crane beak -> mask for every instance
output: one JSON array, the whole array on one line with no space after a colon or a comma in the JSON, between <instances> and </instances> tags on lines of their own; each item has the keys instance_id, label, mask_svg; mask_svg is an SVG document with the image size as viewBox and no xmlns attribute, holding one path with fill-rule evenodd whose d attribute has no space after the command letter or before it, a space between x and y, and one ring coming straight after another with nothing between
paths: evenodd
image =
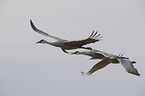
<instances>
[{"instance_id":1,"label":"crane beak","mask_svg":"<svg viewBox=\"0 0 145 96\"><path fill-rule=\"evenodd\" d=\"M39 40L41 41L36 42L36 44L41 43L43 43L44 40Z\"/></svg>"},{"instance_id":2,"label":"crane beak","mask_svg":"<svg viewBox=\"0 0 145 96\"><path fill-rule=\"evenodd\" d=\"M36 42L36 44L41 43L41 41L37 41L39 42Z\"/></svg>"}]
</instances>

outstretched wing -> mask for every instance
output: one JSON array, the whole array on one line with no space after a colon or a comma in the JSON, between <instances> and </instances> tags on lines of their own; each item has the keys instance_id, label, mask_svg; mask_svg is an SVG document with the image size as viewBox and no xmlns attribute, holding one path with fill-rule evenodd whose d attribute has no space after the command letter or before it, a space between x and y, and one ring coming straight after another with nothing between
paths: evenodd
<instances>
[{"instance_id":1,"label":"outstretched wing","mask_svg":"<svg viewBox=\"0 0 145 96\"><path fill-rule=\"evenodd\" d=\"M94 43L103 39L100 39L103 37L99 37L100 35L99 33L96 37L97 32L95 33L94 34L94 30L91 35L90 34L89 38L81 40L73 41L71 41L64 43L70 46L81 46L86 45L92 43Z\"/></svg>"},{"instance_id":2,"label":"outstretched wing","mask_svg":"<svg viewBox=\"0 0 145 96\"><path fill-rule=\"evenodd\" d=\"M133 74L137 76L141 76L140 75L137 70L138 69L134 68L133 64L127 59L118 59L122 65L126 70L127 72Z\"/></svg>"},{"instance_id":3,"label":"outstretched wing","mask_svg":"<svg viewBox=\"0 0 145 96\"><path fill-rule=\"evenodd\" d=\"M32 21L33 20L30 20L30 24L33 30L36 32L48 37L50 37L57 40L62 41L66 41L68 40L61 39L57 37L52 36L42 31L35 27L35 26Z\"/></svg>"},{"instance_id":4,"label":"outstretched wing","mask_svg":"<svg viewBox=\"0 0 145 96\"><path fill-rule=\"evenodd\" d=\"M110 62L108 60L104 59L103 60L99 62L90 69L87 73L87 74L91 74L90 75L96 71L103 68L109 64Z\"/></svg>"}]
</instances>

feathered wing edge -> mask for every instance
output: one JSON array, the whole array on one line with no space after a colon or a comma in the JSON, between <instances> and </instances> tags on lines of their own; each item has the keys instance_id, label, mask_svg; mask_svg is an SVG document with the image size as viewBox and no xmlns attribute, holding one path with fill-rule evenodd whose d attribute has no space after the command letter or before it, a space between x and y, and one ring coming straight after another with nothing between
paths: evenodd
<instances>
[{"instance_id":1,"label":"feathered wing edge","mask_svg":"<svg viewBox=\"0 0 145 96\"><path fill-rule=\"evenodd\" d=\"M81 71L82 75L87 75L85 74L90 75L96 71L103 68L109 64L111 63L107 60L105 59L103 59L103 60L94 65L87 73L82 72Z\"/></svg>"},{"instance_id":2,"label":"feathered wing edge","mask_svg":"<svg viewBox=\"0 0 145 96\"><path fill-rule=\"evenodd\" d=\"M65 43L66 44L70 46L83 46L83 45L87 45L87 44L94 43L98 41L101 41L102 39L101 39L102 37L99 37L100 36L100 34L97 35L97 31L94 33L94 31L92 33L87 39L83 39L84 40L70 41ZM96 35L97 35L97 36Z\"/></svg>"},{"instance_id":3,"label":"feathered wing edge","mask_svg":"<svg viewBox=\"0 0 145 96\"><path fill-rule=\"evenodd\" d=\"M139 74L137 69L135 68L134 67L132 63L133 62L131 62L127 59L118 59L122 65L126 70L127 72L133 74L137 76L140 76L140 74Z\"/></svg>"},{"instance_id":4,"label":"feathered wing edge","mask_svg":"<svg viewBox=\"0 0 145 96\"><path fill-rule=\"evenodd\" d=\"M32 21L33 20L30 20L30 24L33 30L38 33L45 36L50 37L54 39L62 41L63 40L64 41L68 41L54 36L52 36L47 33L42 31L35 27L35 26Z\"/></svg>"}]
</instances>

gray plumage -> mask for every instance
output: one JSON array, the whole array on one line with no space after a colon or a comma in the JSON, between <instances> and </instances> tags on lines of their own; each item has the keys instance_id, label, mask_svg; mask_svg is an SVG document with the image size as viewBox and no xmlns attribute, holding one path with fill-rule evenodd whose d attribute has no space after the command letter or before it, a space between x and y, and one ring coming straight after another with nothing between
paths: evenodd
<instances>
[{"instance_id":1,"label":"gray plumage","mask_svg":"<svg viewBox=\"0 0 145 96\"><path fill-rule=\"evenodd\" d=\"M138 69L134 68L133 63L137 63L134 61L130 61L129 58L125 57L121 57L124 56L119 54L117 57L117 55L109 54L108 53L97 50L92 50L90 51L85 51L81 52L77 51L71 54L80 54L89 56L93 57L90 59L101 59L101 61L94 65L87 73L81 72L84 76L84 74L90 75L96 71L103 68L109 64L111 63L116 64L121 63L121 65L125 68L127 72L133 74L137 76L141 76L140 75L137 70Z\"/></svg>"},{"instance_id":2,"label":"gray plumage","mask_svg":"<svg viewBox=\"0 0 145 96\"><path fill-rule=\"evenodd\" d=\"M32 21L33 20L30 20L30 24L33 30L36 32L45 36L50 37L56 40L56 42L49 42L43 39L37 42L38 43L48 44L52 45L56 47L60 47L65 53L69 53L68 52L64 50L68 50L80 48L92 50L91 49L90 47L83 47L83 46L88 44L93 43L100 41L102 37L98 37L101 35L99 33L97 36L97 32L95 32L93 31L91 35L86 39L73 41L70 41L63 39L53 36L52 36L47 33L42 31L35 27L35 26Z\"/></svg>"}]
</instances>

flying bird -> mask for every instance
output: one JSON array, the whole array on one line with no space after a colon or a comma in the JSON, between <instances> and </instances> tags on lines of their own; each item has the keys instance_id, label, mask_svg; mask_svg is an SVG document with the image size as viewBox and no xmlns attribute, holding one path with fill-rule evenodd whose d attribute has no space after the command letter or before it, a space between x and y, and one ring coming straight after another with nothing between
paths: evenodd
<instances>
[{"instance_id":1,"label":"flying bird","mask_svg":"<svg viewBox=\"0 0 145 96\"><path fill-rule=\"evenodd\" d=\"M129 58L125 57L123 57L123 54L119 54L117 57L117 55L109 54L108 53L97 50L90 50L92 51L87 51L81 52L77 51L71 54L81 54L93 57L90 59L102 59L102 60L93 66L87 73L81 72L83 76L84 75L90 75L96 71L103 68L109 64L111 63L116 64L121 63L121 65L125 68L127 72L133 74L137 76L141 76L140 75L137 70L138 69L134 68L133 64L137 62L133 61L130 61Z\"/></svg>"},{"instance_id":2,"label":"flying bird","mask_svg":"<svg viewBox=\"0 0 145 96\"><path fill-rule=\"evenodd\" d=\"M48 37L50 37L56 40L56 42L49 42L43 39L35 43L38 43L49 44L56 47L60 47L62 50L63 51L66 53L70 53L65 50L70 50L80 48L91 50L93 49L89 47L83 47L83 46L88 44L97 42L102 40L102 36L101 38L99 33L97 36L97 31L95 32L94 30L92 33L87 39L80 40L74 41L70 41L63 39L53 36L52 36L47 33L42 31L35 27L35 26L32 21L33 20L30 20L30 24L33 30L36 32Z\"/></svg>"},{"instance_id":3,"label":"flying bird","mask_svg":"<svg viewBox=\"0 0 145 96\"><path fill-rule=\"evenodd\" d=\"M86 51L79 51L73 52L69 52L69 54L78 54L79 56L79 54L88 56L92 57L88 60L95 59L106 59L107 58L114 59L118 57L121 58L125 58L128 59L127 57L122 57L123 55L124 54L121 55L120 53L118 56L113 54L108 54L110 53L103 52L99 50L93 49L94 50ZM120 57L120 56L121 56L121 57Z\"/></svg>"}]
</instances>

